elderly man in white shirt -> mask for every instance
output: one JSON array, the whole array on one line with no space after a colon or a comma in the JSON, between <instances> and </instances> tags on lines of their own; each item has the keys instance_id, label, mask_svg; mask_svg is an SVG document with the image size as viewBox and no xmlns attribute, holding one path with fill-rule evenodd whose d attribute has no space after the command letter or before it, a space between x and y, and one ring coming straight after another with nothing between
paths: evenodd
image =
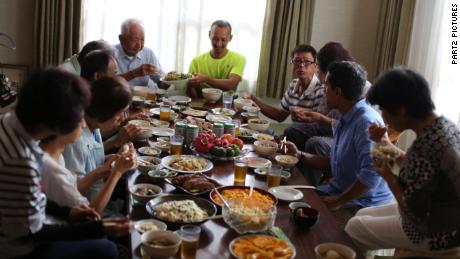
<instances>
[{"instance_id":1,"label":"elderly man in white shirt","mask_svg":"<svg viewBox=\"0 0 460 259\"><path fill-rule=\"evenodd\" d=\"M150 88L154 88L157 86L164 88L166 85L159 80L164 73L158 60L152 50L144 46L145 34L143 25L141 21L134 19L128 19L121 24L121 33L119 36L120 44L114 45L114 55L118 65L118 69L122 77L123 77L133 86L147 86Z\"/></svg>"}]
</instances>

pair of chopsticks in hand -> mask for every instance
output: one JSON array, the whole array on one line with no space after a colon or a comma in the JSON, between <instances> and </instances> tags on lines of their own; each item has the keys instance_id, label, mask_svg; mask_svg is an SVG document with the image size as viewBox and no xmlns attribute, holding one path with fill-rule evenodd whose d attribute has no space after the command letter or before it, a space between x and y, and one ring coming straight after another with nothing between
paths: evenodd
<instances>
[{"instance_id":1,"label":"pair of chopsticks in hand","mask_svg":"<svg viewBox=\"0 0 460 259\"><path fill-rule=\"evenodd\" d=\"M283 139L280 143L280 148L283 152L285 155L287 152L286 137L285 135Z\"/></svg>"}]
</instances>

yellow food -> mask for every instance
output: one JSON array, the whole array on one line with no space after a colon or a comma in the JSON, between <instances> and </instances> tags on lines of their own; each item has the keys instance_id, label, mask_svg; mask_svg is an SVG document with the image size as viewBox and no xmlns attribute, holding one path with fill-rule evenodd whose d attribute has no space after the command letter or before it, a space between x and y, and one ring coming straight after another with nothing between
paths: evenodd
<instances>
[{"instance_id":1,"label":"yellow food","mask_svg":"<svg viewBox=\"0 0 460 259\"><path fill-rule=\"evenodd\" d=\"M198 171L202 170L206 167L207 163L206 160L198 158L192 157L181 157L178 159L173 161L169 166L170 166L174 169L180 170L183 171Z\"/></svg>"},{"instance_id":2,"label":"yellow food","mask_svg":"<svg viewBox=\"0 0 460 259\"><path fill-rule=\"evenodd\" d=\"M235 254L239 258L256 258L260 259L279 258L283 258L287 259L293 257L293 250L289 244L286 241L278 239L274 237L259 235L261 236L250 236L244 237L239 239L234 243L232 248Z\"/></svg>"},{"instance_id":3,"label":"yellow food","mask_svg":"<svg viewBox=\"0 0 460 259\"><path fill-rule=\"evenodd\" d=\"M256 204L260 207L260 209L266 210L270 208L274 205L274 201L271 197L260 192L254 189L252 195L250 199ZM244 200L249 197L249 189L225 189L227 190L220 191L225 200L239 199ZM216 203L221 206L223 206L223 203L216 193L213 193L213 198Z\"/></svg>"}]
</instances>

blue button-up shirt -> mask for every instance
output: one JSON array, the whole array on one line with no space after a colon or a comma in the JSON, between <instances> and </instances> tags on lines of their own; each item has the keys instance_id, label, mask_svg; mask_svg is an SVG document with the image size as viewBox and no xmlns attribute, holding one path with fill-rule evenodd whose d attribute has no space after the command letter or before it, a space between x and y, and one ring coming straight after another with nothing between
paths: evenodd
<instances>
[{"instance_id":1,"label":"blue button-up shirt","mask_svg":"<svg viewBox=\"0 0 460 259\"><path fill-rule=\"evenodd\" d=\"M393 196L386 183L378 173L374 167L371 155L371 146L373 142L369 139L368 132L369 126L373 123L384 125L380 114L370 106L362 99L355 104L349 111L342 116L335 130L331 154L331 169L333 180L330 184L319 186L317 189L322 192L332 195L339 195L345 191L356 181L358 181L368 187L370 190L359 198L344 205L344 207L358 206L367 207L389 203L393 200Z\"/></svg>"},{"instance_id":2,"label":"blue button-up shirt","mask_svg":"<svg viewBox=\"0 0 460 259\"><path fill-rule=\"evenodd\" d=\"M133 86L147 86L151 88L155 88L161 77L164 73L159 62L157 58L151 49L145 47L134 56L128 56L124 51L121 45L117 44L118 45L113 46L114 55L117 62L118 68L118 72L121 74L127 73L127 72L137 68L143 64L152 64L156 66L158 70L158 76L147 76L137 77L129 81L129 84Z\"/></svg>"},{"instance_id":3,"label":"blue button-up shirt","mask_svg":"<svg viewBox=\"0 0 460 259\"><path fill-rule=\"evenodd\" d=\"M104 148L99 129L95 129L92 133L87 126L83 131L80 137L76 142L66 146L63 152L66 168L76 175L79 180L103 164L105 159ZM103 184L102 180L98 180L95 184L93 184L88 192L84 194L88 199L92 199L99 191L102 187Z\"/></svg>"}]
</instances>

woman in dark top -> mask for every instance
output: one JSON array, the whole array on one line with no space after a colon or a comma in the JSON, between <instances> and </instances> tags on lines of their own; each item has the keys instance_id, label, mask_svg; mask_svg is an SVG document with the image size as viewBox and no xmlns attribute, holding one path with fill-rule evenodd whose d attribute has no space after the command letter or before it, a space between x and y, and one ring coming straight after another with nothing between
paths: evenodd
<instances>
[{"instance_id":1,"label":"woman in dark top","mask_svg":"<svg viewBox=\"0 0 460 259\"><path fill-rule=\"evenodd\" d=\"M346 230L360 248L366 251L381 249L402 248L418 251L446 251L460 246L460 130L455 124L444 117L434 113L435 107L431 98L428 84L419 74L406 69L398 68L385 72L368 92L367 99L372 104L379 105L383 118L388 125L400 132L410 128L418 135L409 150L394 161L388 159L376 160L376 166L382 176L387 182L397 200L397 204L380 207L367 208L360 211L347 223ZM385 128L371 126L369 130L370 136L376 141L381 141L393 148L385 135ZM393 174L390 165L396 162L400 167L399 175Z\"/></svg>"}]
</instances>

